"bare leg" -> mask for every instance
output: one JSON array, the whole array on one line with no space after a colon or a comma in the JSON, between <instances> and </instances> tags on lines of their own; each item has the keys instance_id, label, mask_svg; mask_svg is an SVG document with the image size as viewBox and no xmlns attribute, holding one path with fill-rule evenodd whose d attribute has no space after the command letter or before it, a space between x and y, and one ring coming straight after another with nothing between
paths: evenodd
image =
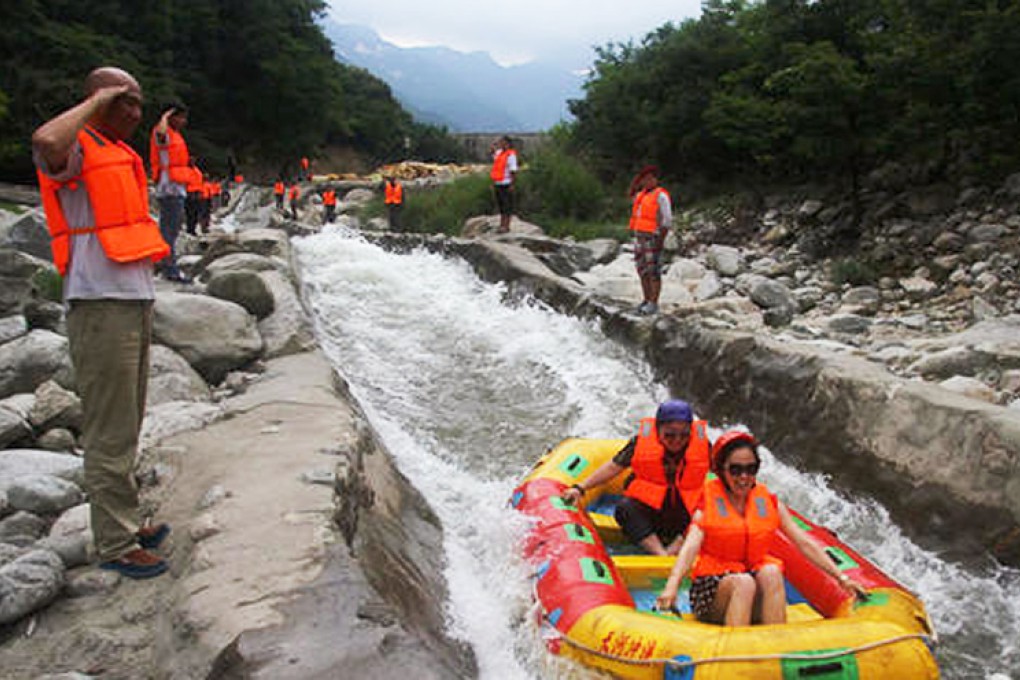
<instances>
[{"instance_id":1,"label":"bare leg","mask_svg":"<svg viewBox=\"0 0 1020 680\"><path fill-rule=\"evenodd\" d=\"M649 291L646 295L646 299L653 303L657 304L659 299L662 283L661 278L653 277L649 277Z\"/></svg>"},{"instance_id":2,"label":"bare leg","mask_svg":"<svg viewBox=\"0 0 1020 680\"><path fill-rule=\"evenodd\" d=\"M720 581L713 606L712 616L713 620L722 620L726 626L745 626L750 625L753 605L755 597L756 584L753 578L748 574L731 574L726 576Z\"/></svg>"},{"instance_id":3,"label":"bare leg","mask_svg":"<svg viewBox=\"0 0 1020 680\"><path fill-rule=\"evenodd\" d=\"M660 539L657 534L653 533L640 541L639 545L652 555L666 556L668 554Z\"/></svg>"},{"instance_id":4,"label":"bare leg","mask_svg":"<svg viewBox=\"0 0 1020 680\"><path fill-rule=\"evenodd\" d=\"M770 564L762 568L754 577L757 584L757 595L755 603L755 614L754 619L764 624L778 624L786 622L786 594L781 570L775 565Z\"/></svg>"},{"instance_id":5,"label":"bare leg","mask_svg":"<svg viewBox=\"0 0 1020 680\"><path fill-rule=\"evenodd\" d=\"M643 302L647 302L651 301L652 287L651 289L652 283L651 277L647 275L642 275L640 278L643 296Z\"/></svg>"}]
</instances>

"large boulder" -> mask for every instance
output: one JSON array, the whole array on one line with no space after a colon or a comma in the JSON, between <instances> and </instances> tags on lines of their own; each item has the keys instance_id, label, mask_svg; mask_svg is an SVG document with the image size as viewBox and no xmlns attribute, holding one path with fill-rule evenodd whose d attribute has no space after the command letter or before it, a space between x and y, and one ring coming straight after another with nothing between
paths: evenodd
<instances>
[{"instance_id":1,"label":"large boulder","mask_svg":"<svg viewBox=\"0 0 1020 680\"><path fill-rule=\"evenodd\" d=\"M29 330L27 320L23 315L14 315L0 318L0 345L4 344L27 334Z\"/></svg>"},{"instance_id":2,"label":"large boulder","mask_svg":"<svg viewBox=\"0 0 1020 680\"><path fill-rule=\"evenodd\" d=\"M287 234L275 229L257 228L238 232L235 239L244 251L268 257L277 257L286 262L291 262L291 248Z\"/></svg>"},{"instance_id":3,"label":"large boulder","mask_svg":"<svg viewBox=\"0 0 1020 680\"><path fill-rule=\"evenodd\" d=\"M20 477L40 474L56 476L80 486L84 483L83 459L78 456L34 449L8 449L0 452L0 490L5 490Z\"/></svg>"},{"instance_id":4,"label":"large boulder","mask_svg":"<svg viewBox=\"0 0 1020 680\"><path fill-rule=\"evenodd\" d=\"M225 271L212 274L208 279L206 291L211 296L232 302L241 306L260 320L272 314L274 309L274 298L267 285L260 276L258 272L248 271Z\"/></svg>"},{"instance_id":5,"label":"large boulder","mask_svg":"<svg viewBox=\"0 0 1020 680\"><path fill-rule=\"evenodd\" d=\"M739 250L733 247L721 245L713 245L708 248L706 259L709 266L716 271L722 276L727 277L735 277L744 270L745 264Z\"/></svg>"},{"instance_id":6,"label":"large boulder","mask_svg":"<svg viewBox=\"0 0 1020 680\"><path fill-rule=\"evenodd\" d=\"M23 392L32 392L41 384L51 379L66 387L73 386L73 370L70 362L67 339L53 332L44 330L34 330L26 335L0 346L0 398Z\"/></svg>"},{"instance_id":7,"label":"large boulder","mask_svg":"<svg viewBox=\"0 0 1020 680\"><path fill-rule=\"evenodd\" d=\"M500 215L484 215L468 218L465 222L461 234L464 238L476 238L484 234L496 234L500 223ZM523 221L515 216L510 220L509 233L513 235L540 236L545 234L539 226Z\"/></svg>"},{"instance_id":8,"label":"large boulder","mask_svg":"<svg viewBox=\"0 0 1020 680\"><path fill-rule=\"evenodd\" d=\"M19 312L24 302L33 296L34 287L32 281L34 276L41 270L52 269L52 265L45 261L23 252L7 247L0 247L0 316Z\"/></svg>"},{"instance_id":9,"label":"large boulder","mask_svg":"<svg viewBox=\"0 0 1020 680\"><path fill-rule=\"evenodd\" d=\"M799 309L798 302L790 290L783 284L768 278L758 277L749 288L749 296L753 302L766 310L765 319L770 326L781 326L789 324L793 317Z\"/></svg>"},{"instance_id":10,"label":"large boulder","mask_svg":"<svg viewBox=\"0 0 1020 680\"><path fill-rule=\"evenodd\" d=\"M591 254L591 258L594 264L605 264L612 261L618 256L620 249L620 244L616 239L606 238L601 238L583 242L581 245L589 250Z\"/></svg>"},{"instance_id":11,"label":"large boulder","mask_svg":"<svg viewBox=\"0 0 1020 680\"><path fill-rule=\"evenodd\" d=\"M0 521L0 544L8 544L20 547L25 547L33 544L39 539L45 535L48 522L35 514L24 511L18 511Z\"/></svg>"},{"instance_id":12,"label":"large boulder","mask_svg":"<svg viewBox=\"0 0 1020 680\"><path fill-rule=\"evenodd\" d=\"M59 427L66 428L80 432L83 419L83 410L80 398L74 393L63 388L53 380L49 380L38 387L34 393L35 399L28 419L36 431L43 431L47 429Z\"/></svg>"},{"instance_id":13,"label":"large boulder","mask_svg":"<svg viewBox=\"0 0 1020 680\"><path fill-rule=\"evenodd\" d=\"M235 252L220 257L207 264L201 278L205 282L218 273L244 271L253 272L277 270L283 272L288 271L288 266L286 262L278 258L272 258L248 252Z\"/></svg>"},{"instance_id":14,"label":"large boulder","mask_svg":"<svg viewBox=\"0 0 1020 680\"><path fill-rule=\"evenodd\" d=\"M55 476L42 474L21 475L10 483L6 490L9 504L12 508L41 516L55 516L74 506L81 504L84 500L84 495L81 489L75 484Z\"/></svg>"},{"instance_id":15,"label":"large boulder","mask_svg":"<svg viewBox=\"0 0 1020 680\"><path fill-rule=\"evenodd\" d=\"M20 408L18 402L18 395L0 401L0 450L21 439L31 436L32 430L27 417L27 413Z\"/></svg>"},{"instance_id":16,"label":"large boulder","mask_svg":"<svg viewBox=\"0 0 1020 680\"><path fill-rule=\"evenodd\" d=\"M150 348L150 368L147 395L147 405L150 407L170 402L185 401L211 401L211 394L208 386L201 376L195 371L185 358L168 347L156 344Z\"/></svg>"},{"instance_id":17,"label":"large boulder","mask_svg":"<svg viewBox=\"0 0 1020 680\"><path fill-rule=\"evenodd\" d=\"M990 357L965 345L958 345L926 355L916 361L909 367L910 371L928 378L946 379L955 376L972 376L989 364Z\"/></svg>"},{"instance_id":18,"label":"large boulder","mask_svg":"<svg viewBox=\"0 0 1020 680\"><path fill-rule=\"evenodd\" d=\"M65 567L59 556L48 550L33 550L0 567L0 625L12 623L34 612L50 603L59 594L65 583Z\"/></svg>"},{"instance_id":19,"label":"large boulder","mask_svg":"<svg viewBox=\"0 0 1020 680\"><path fill-rule=\"evenodd\" d=\"M315 336L296 291L290 279L276 271L263 271L258 274L273 298L273 313L259 322L258 329L264 341L264 355L268 358L272 358L306 351L315 346Z\"/></svg>"},{"instance_id":20,"label":"large boulder","mask_svg":"<svg viewBox=\"0 0 1020 680\"><path fill-rule=\"evenodd\" d=\"M172 348L182 356L210 383L218 383L229 372L244 365L259 355L264 347L253 317L242 307L233 303L206 296L176 293L158 293L155 306L153 334L156 341Z\"/></svg>"},{"instance_id":21,"label":"large boulder","mask_svg":"<svg viewBox=\"0 0 1020 680\"><path fill-rule=\"evenodd\" d=\"M52 260L52 254L50 243L50 236L44 214L41 210L32 210L23 215L4 229L4 233L0 241L0 246L13 248L43 260Z\"/></svg>"}]
</instances>

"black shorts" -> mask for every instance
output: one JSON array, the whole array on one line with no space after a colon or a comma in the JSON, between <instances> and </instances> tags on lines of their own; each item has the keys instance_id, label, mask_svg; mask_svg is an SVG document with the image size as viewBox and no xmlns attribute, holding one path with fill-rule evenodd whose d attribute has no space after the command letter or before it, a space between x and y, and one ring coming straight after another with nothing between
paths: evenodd
<instances>
[{"instance_id":1,"label":"black shorts","mask_svg":"<svg viewBox=\"0 0 1020 680\"><path fill-rule=\"evenodd\" d=\"M690 516L682 501L670 503L668 497L661 510L657 510L643 502L624 496L617 505L614 514L617 522L630 541L637 544L652 534L656 534L665 548L685 531L690 522Z\"/></svg>"},{"instance_id":2,"label":"black shorts","mask_svg":"<svg viewBox=\"0 0 1020 680\"><path fill-rule=\"evenodd\" d=\"M503 216L513 215L513 192L512 185L494 185L494 187L499 214Z\"/></svg>"}]
</instances>

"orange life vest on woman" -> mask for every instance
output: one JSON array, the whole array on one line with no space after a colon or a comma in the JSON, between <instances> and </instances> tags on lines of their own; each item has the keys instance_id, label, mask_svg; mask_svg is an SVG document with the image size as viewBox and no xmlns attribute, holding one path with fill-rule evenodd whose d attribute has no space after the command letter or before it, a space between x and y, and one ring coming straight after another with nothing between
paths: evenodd
<instances>
[{"instance_id":1,"label":"orange life vest on woman","mask_svg":"<svg viewBox=\"0 0 1020 680\"><path fill-rule=\"evenodd\" d=\"M506 168L508 161L511 156L516 156L516 151L512 149L503 149L495 157L490 174L492 181L497 182L501 182L506 180Z\"/></svg>"},{"instance_id":2,"label":"orange life vest on woman","mask_svg":"<svg viewBox=\"0 0 1020 680\"><path fill-rule=\"evenodd\" d=\"M403 187L398 183L392 183L387 182L385 185L385 204L390 205L400 205L403 201Z\"/></svg>"},{"instance_id":3,"label":"orange life vest on woman","mask_svg":"<svg viewBox=\"0 0 1020 680\"><path fill-rule=\"evenodd\" d=\"M767 564L775 564L782 567L782 561L768 554L780 524L778 501L762 482L758 482L750 492L746 502L745 512L742 517L729 501L722 481L715 477L705 483L700 526L705 535L700 552L691 572L692 577L730 573L744 573L758 570Z\"/></svg>"},{"instance_id":4,"label":"orange life vest on woman","mask_svg":"<svg viewBox=\"0 0 1020 680\"><path fill-rule=\"evenodd\" d=\"M655 233L658 229L658 199L660 194L668 194L661 186L649 191L641 191L635 196L629 226L630 231L646 233Z\"/></svg>"},{"instance_id":5,"label":"orange life vest on woman","mask_svg":"<svg viewBox=\"0 0 1020 680\"><path fill-rule=\"evenodd\" d=\"M692 421L690 439L682 460L677 466L676 475L672 481L666 479L663 463L666 453L664 446L659 442L654 418L646 418L641 421L631 465L633 476L623 493L658 510L662 508L669 488L673 487L678 489L685 506L692 514L700 499L705 477L709 469L710 449L706 423L700 420Z\"/></svg>"},{"instance_id":6,"label":"orange life vest on woman","mask_svg":"<svg viewBox=\"0 0 1020 680\"><path fill-rule=\"evenodd\" d=\"M66 274L70 256L70 234L96 232L105 253L111 260L123 263L147 259L158 261L170 253L170 247L162 238L157 224L150 215L147 182L142 159L125 142L109 140L88 125L76 135L83 151L82 173L67 182L58 182L39 172L40 189L50 235L54 264L62 275ZM71 229L68 224L56 192L63 187L76 188L79 182L83 183L92 208L95 225Z\"/></svg>"},{"instance_id":7,"label":"orange life vest on woman","mask_svg":"<svg viewBox=\"0 0 1020 680\"><path fill-rule=\"evenodd\" d=\"M336 197L336 192L333 190L327 190L322 194L323 201L323 205L328 206L335 206L337 202Z\"/></svg>"},{"instance_id":8,"label":"orange life vest on woman","mask_svg":"<svg viewBox=\"0 0 1020 680\"><path fill-rule=\"evenodd\" d=\"M285 192L285 186L283 182L278 181L274 185L274 194L278 196L282 196Z\"/></svg>"},{"instance_id":9,"label":"orange life vest on woman","mask_svg":"<svg viewBox=\"0 0 1020 680\"><path fill-rule=\"evenodd\" d=\"M186 184L190 173L189 166L189 153L187 145L182 135L168 125L166 133L168 142L164 148L168 153L168 164L167 168L170 181L180 184ZM155 128L150 135L150 165L152 169L152 181L158 182L162 169L160 153L160 147L157 143Z\"/></svg>"}]
</instances>

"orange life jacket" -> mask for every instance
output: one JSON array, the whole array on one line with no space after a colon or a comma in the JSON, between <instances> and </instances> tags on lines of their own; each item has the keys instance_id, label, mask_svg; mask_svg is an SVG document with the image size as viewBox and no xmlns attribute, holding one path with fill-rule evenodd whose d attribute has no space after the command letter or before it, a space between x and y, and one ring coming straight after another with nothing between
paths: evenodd
<instances>
[{"instance_id":1,"label":"orange life jacket","mask_svg":"<svg viewBox=\"0 0 1020 680\"><path fill-rule=\"evenodd\" d=\"M326 206L335 206L337 202L336 197L336 192L332 190L329 190L324 192L322 196L323 200L323 204Z\"/></svg>"},{"instance_id":2,"label":"orange life jacket","mask_svg":"<svg viewBox=\"0 0 1020 680\"><path fill-rule=\"evenodd\" d=\"M42 201L46 215L55 267L62 275L66 274L70 256L70 234L96 232L105 253L111 260L123 263L148 259L158 261L170 253L170 247L162 238L157 224L150 215L147 182L142 159L123 141L110 141L93 128L87 126L76 135L83 151L83 163L80 175L65 182L57 182L38 171ZM83 183L91 204L95 225L71 229L67 222L56 191L63 187L76 188L79 182Z\"/></svg>"},{"instance_id":3,"label":"orange life jacket","mask_svg":"<svg viewBox=\"0 0 1020 680\"><path fill-rule=\"evenodd\" d=\"M722 481L715 477L705 483L700 526L705 535L700 552L691 572L692 578L700 576L755 571L770 563L782 567L782 561L768 554L780 524L778 502L763 483L758 482L750 492L746 502L745 513L742 517L729 501Z\"/></svg>"},{"instance_id":4,"label":"orange life jacket","mask_svg":"<svg viewBox=\"0 0 1020 680\"><path fill-rule=\"evenodd\" d=\"M187 193L200 193L204 182L203 174L199 168L195 166L191 166L189 169L189 176L186 187Z\"/></svg>"},{"instance_id":5,"label":"orange life jacket","mask_svg":"<svg viewBox=\"0 0 1020 680\"><path fill-rule=\"evenodd\" d=\"M492 181L497 182L501 182L506 180L506 168L509 158L512 156L516 157L516 151L512 149L503 149L495 157L490 174Z\"/></svg>"},{"instance_id":6,"label":"orange life jacket","mask_svg":"<svg viewBox=\"0 0 1020 680\"><path fill-rule=\"evenodd\" d=\"M217 181L211 183L211 196L217 196L221 195L222 191L222 187L221 183Z\"/></svg>"},{"instance_id":7,"label":"orange life jacket","mask_svg":"<svg viewBox=\"0 0 1020 680\"><path fill-rule=\"evenodd\" d=\"M203 181L201 193L203 199L207 200L211 198L212 194L212 183L207 181Z\"/></svg>"},{"instance_id":8,"label":"orange life jacket","mask_svg":"<svg viewBox=\"0 0 1020 680\"><path fill-rule=\"evenodd\" d=\"M649 191L641 191L635 197L629 227L631 231L647 233L655 233L658 228L658 198L660 194L668 194L661 186Z\"/></svg>"},{"instance_id":9,"label":"orange life jacket","mask_svg":"<svg viewBox=\"0 0 1020 680\"><path fill-rule=\"evenodd\" d=\"M189 153L187 145L182 135L168 125L166 133L168 142L164 148L168 153L169 162L167 168L170 181L180 184L187 184L189 173ZM162 169L160 155L160 147L157 143L155 127L150 136L150 166L152 170L152 181L158 182Z\"/></svg>"},{"instance_id":10,"label":"orange life jacket","mask_svg":"<svg viewBox=\"0 0 1020 680\"><path fill-rule=\"evenodd\" d=\"M659 442L654 418L646 418L641 421L631 465L633 477L624 491L625 495L640 501L656 509L661 509L670 486L678 489L685 506L692 515L701 497L705 477L709 469L710 457L710 447L705 420L696 420L691 423L690 439L682 461L677 467L676 476L672 481L666 479L663 461L666 454L664 446Z\"/></svg>"},{"instance_id":11,"label":"orange life jacket","mask_svg":"<svg viewBox=\"0 0 1020 680\"><path fill-rule=\"evenodd\" d=\"M283 182L278 181L274 185L274 194L279 196L285 194L285 186Z\"/></svg>"},{"instance_id":12,"label":"orange life jacket","mask_svg":"<svg viewBox=\"0 0 1020 680\"><path fill-rule=\"evenodd\" d=\"M403 201L403 189L401 184L395 182L391 184L388 182L385 185L385 204L394 205L400 205Z\"/></svg>"},{"instance_id":13,"label":"orange life jacket","mask_svg":"<svg viewBox=\"0 0 1020 680\"><path fill-rule=\"evenodd\" d=\"M310 160L306 157L302 157L300 162L303 169L308 169L310 165Z\"/></svg>"},{"instance_id":14,"label":"orange life jacket","mask_svg":"<svg viewBox=\"0 0 1020 680\"><path fill-rule=\"evenodd\" d=\"M240 184L244 182L244 176L240 174L236 174L234 177L234 183Z\"/></svg>"},{"instance_id":15,"label":"orange life jacket","mask_svg":"<svg viewBox=\"0 0 1020 680\"><path fill-rule=\"evenodd\" d=\"M291 201L296 201L300 196L300 190L297 185L293 185L289 191L289 196L288 196Z\"/></svg>"}]
</instances>

